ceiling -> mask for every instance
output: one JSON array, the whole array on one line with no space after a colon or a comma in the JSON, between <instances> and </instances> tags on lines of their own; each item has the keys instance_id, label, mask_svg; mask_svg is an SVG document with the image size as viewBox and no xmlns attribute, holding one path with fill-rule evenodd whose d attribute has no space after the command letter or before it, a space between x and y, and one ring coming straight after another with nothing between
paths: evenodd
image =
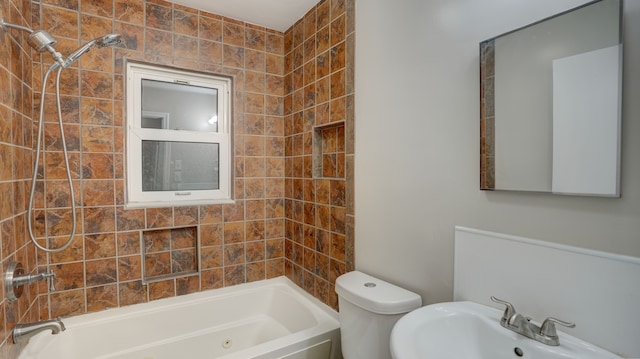
<instances>
[{"instance_id":1,"label":"ceiling","mask_svg":"<svg viewBox=\"0 0 640 359\"><path fill-rule=\"evenodd\" d=\"M172 0L172 2L247 22L283 32L290 27L318 2L318 0Z\"/></svg>"}]
</instances>

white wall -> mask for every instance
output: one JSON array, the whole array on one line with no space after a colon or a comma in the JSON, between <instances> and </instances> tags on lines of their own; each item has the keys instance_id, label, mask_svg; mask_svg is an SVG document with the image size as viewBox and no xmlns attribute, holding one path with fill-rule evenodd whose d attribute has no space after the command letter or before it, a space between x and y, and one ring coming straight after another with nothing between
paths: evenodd
<instances>
[{"instance_id":1,"label":"white wall","mask_svg":"<svg viewBox=\"0 0 640 359\"><path fill-rule=\"evenodd\" d=\"M625 38L621 199L593 198L510 192L487 192L479 190L479 87L478 42L586 2L586 0L397 0L358 0L356 4L356 244L356 268L404 286L421 294L425 304L452 299L454 224L640 257L640 100L640 10L640 1L627 1L625 13Z\"/></svg>"}]
</instances>

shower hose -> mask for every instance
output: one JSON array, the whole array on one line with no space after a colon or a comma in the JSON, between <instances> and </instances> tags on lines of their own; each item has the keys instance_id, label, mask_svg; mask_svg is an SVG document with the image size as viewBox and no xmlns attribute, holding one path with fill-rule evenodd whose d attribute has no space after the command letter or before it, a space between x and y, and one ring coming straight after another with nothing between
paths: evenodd
<instances>
[{"instance_id":1,"label":"shower hose","mask_svg":"<svg viewBox=\"0 0 640 359\"><path fill-rule=\"evenodd\" d=\"M60 98L60 77L63 67L55 63L48 70L43 77L39 114L39 118L37 136L36 155L30 192L28 206L28 230L30 239L37 248L48 253L55 253L60 252L68 248L72 242L76 232L76 223L77 219L75 198L70 168L68 151L67 149L62 118ZM40 155L43 150L44 120L44 112L46 88L48 77L57 67L56 84L56 105L62 145L68 183L70 193L72 217L72 225L71 232L66 242L61 246L57 248L49 248L45 240L45 244L41 245L35 237L33 229L33 208L36 185L40 164ZM45 167L43 164L43 172L45 172ZM45 209L46 207L46 195L45 197ZM46 221L46 212L44 221ZM47 237L45 232L45 239Z\"/></svg>"}]
</instances>

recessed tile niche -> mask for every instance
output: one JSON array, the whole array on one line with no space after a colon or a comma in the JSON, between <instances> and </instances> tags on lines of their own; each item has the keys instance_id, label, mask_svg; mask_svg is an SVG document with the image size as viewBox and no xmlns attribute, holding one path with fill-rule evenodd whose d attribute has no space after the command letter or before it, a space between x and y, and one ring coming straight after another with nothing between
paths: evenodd
<instances>
[{"instance_id":1,"label":"recessed tile niche","mask_svg":"<svg viewBox=\"0 0 640 359\"><path fill-rule=\"evenodd\" d=\"M345 178L345 122L338 122L322 126L314 127L313 136L313 172L314 178Z\"/></svg>"},{"instance_id":2,"label":"recessed tile niche","mask_svg":"<svg viewBox=\"0 0 640 359\"><path fill-rule=\"evenodd\" d=\"M197 226L189 227L154 230L143 231L144 274L144 281L153 281L187 275L198 271L197 238Z\"/></svg>"}]
</instances>

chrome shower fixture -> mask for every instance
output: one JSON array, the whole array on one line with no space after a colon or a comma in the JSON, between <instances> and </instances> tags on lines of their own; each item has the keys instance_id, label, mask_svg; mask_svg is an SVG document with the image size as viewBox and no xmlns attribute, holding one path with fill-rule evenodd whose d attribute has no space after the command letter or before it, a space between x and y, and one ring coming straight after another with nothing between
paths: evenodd
<instances>
[{"instance_id":1,"label":"chrome shower fixture","mask_svg":"<svg viewBox=\"0 0 640 359\"><path fill-rule=\"evenodd\" d=\"M50 52L56 62L60 65L64 64L63 56L53 47L57 42L54 37L44 30L37 30L35 31L27 27L6 22L3 17L0 23L0 25L5 32L9 28L17 29L29 33L27 40L27 43L33 48L40 53L46 51Z\"/></svg>"},{"instance_id":2,"label":"chrome shower fixture","mask_svg":"<svg viewBox=\"0 0 640 359\"><path fill-rule=\"evenodd\" d=\"M95 46L97 46L100 48L108 46L113 46L121 42L121 35L117 34L108 34L101 37L92 40L85 44L69 55L62 65L64 69L68 67L76 61L84 54L88 51Z\"/></svg>"},{"instance_id":3,"label":"chrome shower fixture","mask_svg":"<svg viewBox=\"0 0 640 359\"><path fill-rule=\"evenodd\" d=\"M8 27L29 33L27 43L40 53L47 51L51 53L55 61L43 75L38 125L35 149L36 151L33 174L27 210L27 225L30 239L36 248L48 253L55 253L63 251L70 246L76 233L76 205L68 153L65 139L60 102L60 79L62 70L69 67L83 55L95 46L101 47L112 46L120 42L122 37L118 34L109 34L92 40L76 50L65 60L61 54L52 47L58 42L47 31L41 30L36 31L24 26L8 23L1 19L0 28L6 32ZM33 220L32 216L36 185L39 170L40 156L43 148L42 144L44 136L44 108L47 82L48 76L57 69L56 84L56 105L67 179L69 186L69 192L72 216L72 225L71 232L66 242L58 248L50 248L37 242L33 231Z\"/></svg>"}]
</instances>

